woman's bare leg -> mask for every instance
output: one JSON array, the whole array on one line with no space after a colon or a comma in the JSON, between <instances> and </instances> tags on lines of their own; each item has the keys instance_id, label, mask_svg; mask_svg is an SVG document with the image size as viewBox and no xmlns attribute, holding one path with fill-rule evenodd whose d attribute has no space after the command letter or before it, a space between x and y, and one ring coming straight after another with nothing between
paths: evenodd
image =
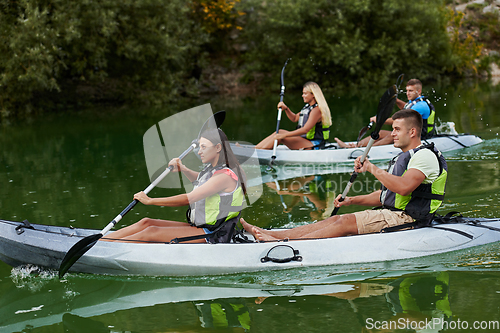
<instances>
[{"instance_id":1,"label":"woman's bare leg","mask_svg":"<svg viewBox=\"0 0 500 333\"><path fill-rule=\"evenodd\" d=\"M292 136L294 137L289 137L282 139L282 143L286 145L289 148L294 150L303 149L309 149L314 147L314 144L309 140L299 136Z\"/></svg>"},{"instance_id":2,"label":"woman's bare leg","mask_svg":"<svg viewBox=\"0 0 500 333\"><path fill-rule=\"evenodd\" d=\"M275 137L276 132L274 132L260 142L254 147L257 149L264 149L268 150L273 149L274 145ZM279 133L281 133L287 132L289 131L279 129ZM278 145L281 144L281 140L278 140Z\"/></svg>"},{"instance_id":3,"label":"woman's bare leg","mask_svg":"<svg viewBox=\"0 0 500 333\"><path fill-rule=\"evenodd\" d=\"M171 227L165 227L151 226L135 234L122 238L118 241L128 241L126 242L134 241L143 242L141 241L158 242L167 242L167 243L176 238L198 235L204 235L205 233L203 229L191 226L187 224L185 226ZM195 240L187 242L185 243L206 243L205 237L201 239Z\"/></svg>"},{"instance_id":4,"label":"woman's bare leg","mask_svg":"<svg viewBox=\"0 0 500 333\"><path fill-rule=\"evenodd\" d=\"M296 150L306 148L311 148L315 145L309 140L299 136L292 136L294 137L289 137L279 140L278 139L278 144L285 144L288 148ZM266 149L268 150L273 149L274 145L275 135L277 133L273 133L267 137L257 144L255 148L258 149ZM279 129L279 133L288 133L289 131Z\"/></svg>"},{"instance_id":5,"label":"woman's bare leg","mask_svg":"<svg viewBox=\"0 0 500 333\"><path fill-rule=\"evenodd\" d=\"M166 227L173 227L190 226L189 224L182 222L148 218L144 218L139 221L129 226L123 228L114 232L108 237L114 239L121 239L128 236L135 234L141 231L146 229L151 226ZM102 240L107 240L105 236Z\"/></svg>"}]
</instances>

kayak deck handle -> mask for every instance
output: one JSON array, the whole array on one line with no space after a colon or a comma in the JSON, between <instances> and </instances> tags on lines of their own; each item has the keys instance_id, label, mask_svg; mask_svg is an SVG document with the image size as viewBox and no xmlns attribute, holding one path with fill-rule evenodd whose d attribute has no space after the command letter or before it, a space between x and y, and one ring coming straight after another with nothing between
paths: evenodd
<instances>
[{"instance_id":1,"label":"kayak deck handle","mask_svg":"<svg viewBox=\"0 0 500 333\"><path fill-rule=\"evenodd\" d=\"M294 249L288 245L278 245L273 247L267 252L266 256L261 258L261 262L264 263L271 261L277 263L285 263L293 261L302 261L302 257L299 255L299 251Z\"/></svg>"},{"instance_id":2,"label":"kayak deck handle","mask_svg":"<svg viewBox=\"0 0 500 333\"><path fill-rule=\"evenodd\" d=\"M17 234L20 235L26 230L23 229L34 229L34 227L30 224L28 220L23 220L15 229Z\"/></svg>"}]
</instances>

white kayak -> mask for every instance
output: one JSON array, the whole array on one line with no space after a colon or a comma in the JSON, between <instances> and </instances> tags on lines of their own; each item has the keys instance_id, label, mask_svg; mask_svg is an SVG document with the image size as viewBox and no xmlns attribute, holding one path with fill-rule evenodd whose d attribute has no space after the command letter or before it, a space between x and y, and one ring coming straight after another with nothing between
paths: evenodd
<instances>
[{"instance_id":1,"label":"white kayak","mask_svg":"<svg viewBox=\"0 0 500 333\"><path fill-rule=\"evenodd\" d=\"M292 150L284 145L279 145L276 150L276 157L274 164L278 165L315 164L329 165L335 163L349 163L363 154L365 148L339 148L337 144L332 143L328 143L326 149L312 150ZM483 141L479 136L468 134L461 134L451 135L437 136L423 141L423 143L434 143L437 148L443 153L465 148L481 143ZM248 158L256 154L261 164L268 164L271 160L273 154L272 150L255 149L254 145L240 144L241 145L232 144L232 149L236 156L243 159ZM396 148L392 145L373 146L368 154L368 158L372 161L380 161L389 160L401 152L400 148Z\"/></svg>"},{"instance_id":2,"label":"white kayak","mask_svg":"<svg viewBox=\"0 0 500 333\"><path fill-rule=\"evenodd\" d=\"M394 261L427 256L474 247L500 241L500 219L470 218L463 218L463 223L445 224L411 230L361 235L347 237L276 242L212 244L186 244L98 242L69 269L73 272L116 275L186 276L214 275L305 267ZM100 232L96 230L42 225L0 220L0 260L14 267L26 264L30 264L58 270L64 256L75 243L82 238ZM106 236L112 237L112 232Z\"/></svg>"}]
</instances>

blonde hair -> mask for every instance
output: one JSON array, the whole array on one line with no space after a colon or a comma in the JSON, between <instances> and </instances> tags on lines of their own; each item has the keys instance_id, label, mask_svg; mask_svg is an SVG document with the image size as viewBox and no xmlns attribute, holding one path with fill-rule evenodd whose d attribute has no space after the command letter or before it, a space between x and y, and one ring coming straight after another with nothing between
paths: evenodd
<instances>
[{"instance_id":1,"label":"blonde hair","mask_svg":"<svg viewBox=\"0 0 500 333\"><path fill-rule=\"evenodd\" d=\"M320 109L322 117L322 124L325 126L329 127L332 125L331 114L330 110L321 89L317 83L313 82L307 82L303 87L314 95L316 101Z\"/></svg>"}]
</instances>

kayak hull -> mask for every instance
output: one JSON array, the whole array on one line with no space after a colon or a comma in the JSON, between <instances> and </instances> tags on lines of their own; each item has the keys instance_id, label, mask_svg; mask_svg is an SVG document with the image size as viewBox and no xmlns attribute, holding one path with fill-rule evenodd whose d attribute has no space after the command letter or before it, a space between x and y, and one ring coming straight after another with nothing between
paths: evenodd
<instances>
[{"instance_id":1,"label":"kayak hull","mask_svg":"<svg viewBox=\"0 0 500 333\"><path fill-rule=\"evenodd\" d=\"M365 148L340 148L335 144L331 144L329 148L318 150L292 150L284 145L279 145L276 150L276 158L273 164L280 165L291 165L307 163L312 164L322 164L326 165L334 163L348 163L352 161L363 154ZM475 135L465 134L459 134L457 135L445 135L431 138L422 142L425 143L434 143L437 148L444 153L472 146L480 143L484 140ZM231 146L236 156L243 159L257 156L261 164L267 164L271 161L273 152L272 150L257 149L252 145L234 145ZM392 145L383 145L381 146L373 146L370 151L368 157L372 161L377 161L390 160L401 152L400 148L396 148Z\"/></svg>"},{"instance_id":2,"label":"kayak hull","mask_svg":"<svg viewBox=\"0 0 500 333\"><path fill-rule=\"evenodd\" d=\"M470 219L475 221L479 220L484 227L465 224L445 224L445 230L432 227L403 231L362 235L347 237L281 242L213 244L200 244L124 243L100 241L93 247L71 267L70 271L97 274L122 275L178 276L214 275L305 267L391 261L421 257L469 248L500 241L500 219ZM0 260L14 267L26 264L31 264L57 270L65 254L80 238L98 233L98 230L72 228L31 224L33 229L18 227L22 222L0 220ZM279 262L265 261L266 256L274 257Z\"/></svg>"}]
</instances>

